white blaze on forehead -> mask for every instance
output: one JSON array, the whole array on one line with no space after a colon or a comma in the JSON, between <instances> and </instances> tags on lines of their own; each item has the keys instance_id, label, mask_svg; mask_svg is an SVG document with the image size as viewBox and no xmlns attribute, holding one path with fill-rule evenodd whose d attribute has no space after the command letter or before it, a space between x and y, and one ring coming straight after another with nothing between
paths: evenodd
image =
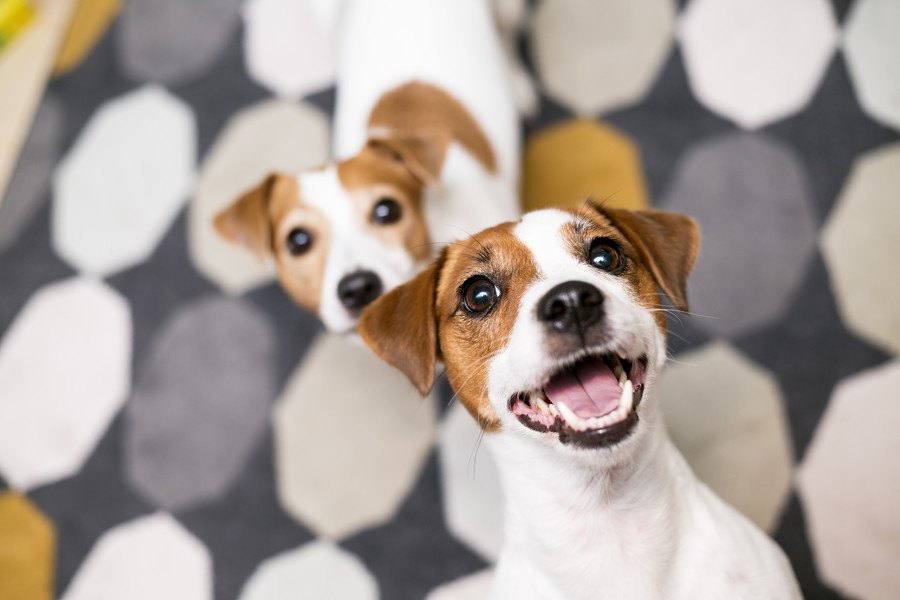
<instances>
[{"instance_id":1,"label":"white blaze on forehead","mask_svg":"<svg viewBox=\"0 0 900 600\"><path fill-rule=\"evenodd\" d=\"M578 269L579 265L566 246L564 238L561 234L563 226L574 221L574 216L569 213L555 209L546 209L525 214L514 229L514 234L531 252L542 278L553 278L562 277L568 274L575 274L574 270Z\"/></svg>"},{"instance_id":2,"label":"white blaze on forehead","mask_svg":"<svg viewBox=\"0 0 900 600\"><path fill-rule=\"evenodd\" d=\"M320 210L332 224L350 220L353 215L353 207L351 198L341 183L336 167L332 165L322 170L304 172L299 177L300 188L304 201Z\"/></svg>"}]
</instances>

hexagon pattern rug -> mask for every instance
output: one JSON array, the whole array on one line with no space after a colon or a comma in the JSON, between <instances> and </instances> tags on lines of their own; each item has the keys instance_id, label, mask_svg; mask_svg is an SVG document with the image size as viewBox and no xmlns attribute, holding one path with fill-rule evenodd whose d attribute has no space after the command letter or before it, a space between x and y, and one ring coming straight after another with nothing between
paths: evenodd
<instances>
[{"instance_id":1,"label":"hexagon pattern rug","mask_svg":"<svg viewBox=\"0 0 900 600\"><path fill-rule=\"evenodd\" d=\"M492 457L476 425L443 382L426 401L355 342L329 337L272 282L272 268L217 238L209 222L215 212L273 170L297 171L328 159L338 32L315 0L89 0L70 35L0 207L0 598L228 599L467 600L485 597L503 536L503 496ZM808 599L900 599L898 405L900 337L900 178L900 3L893 0L540 0L529 4L519 50L538 87L541 108L524 122L523 204L528 207L581 203L586 195L619 206L685 211L700 222L706 243L689 286L690 314L670 312L670 368L662 377L660 398L672 438L702 480L783 544Z\"/></svg>"}]
</instances>

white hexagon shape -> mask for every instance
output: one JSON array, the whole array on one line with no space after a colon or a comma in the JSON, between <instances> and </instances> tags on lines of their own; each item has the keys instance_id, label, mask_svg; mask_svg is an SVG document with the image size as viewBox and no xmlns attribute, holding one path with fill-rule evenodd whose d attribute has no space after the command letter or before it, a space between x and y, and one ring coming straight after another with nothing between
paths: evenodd
<instances>
[{"instance_id":1,"label":"white hexagon shape","mask_svg":"<svg viewBox=\"0 0 900 600\"><path fill-rule=\"evenodd\" d=\"M435 434L436 407L432 396L423 400L400 373L383 363L357 341L338 336L322 334L290 379L274 411L276 466L279 498L287 512L324 537L340 538L390 519L412 487L431 446Z\"/></svg>"},{"instance_id":2,"label":"white hexagon shape","mask_svg":"<svg viewBox=\"0 0 900 600\"><path fill-rule=\"evenodd\" d=\"M80 469L127 396L130 382L131 343L131 318L127 303L119 294L101 282L84 278L76 278L43 287L30 298L0 343L0 472L13 487L24 490L72 475Z\"/></svg>"},{"instance_id":3,"label":"white hexagon shape","mask_svg":"<svg viewBox=\"0 0 900 600\"><path fill-rule=\"evenodd\" d=\"M198 186L189 214L189 249L193 263L198 270L228 293L239 294L274 279L274 267L262 261L247 250L228 243L215 232L212 221L215 215L247 190L257 185L271 171L298 172L325 162L328 157L329 126L323 114L309 105L291 102L268 100L238 112L227 125L209 152L201 169Z\"/></svg>"},{"instance_id":4,"label":"white hexagon shape","mask_svg":"<svg viewBox=\"0 0 900 600\"><path fill-rule=\"evenodd\" d=\"M288 598L301 598L305 600L378 600L379 594L377 581L357 557L327 541L316 541L294 550L280 554L265 561L257 568L248 580L239 596L239 600L280 600Z\"/></svg>"},{"instance_id":5,"label":"white hexagon shape","mask_svg":"<svg viewBox=\"0 0 900 600\"><path fill-rule=\"evenodd\" d=\"M863 110L876 120L900 130L900 44L900 3L895 0L858 0L852 7L846 23L844 35L844 52L855 89Z\"/></svg>"},{"instance_id":6,"label":"white hexagon shape","mask_svg":"<svg viewBox=\"0 0 900 600\"><path fill-rule=\"evenodd\" d=\"M900 355L900 281L895 269L896 257L900 255L900 235L897 230L900 219L900 144L891 145L863 155L857 161L821 235L820 244L830 272L842 318L848 327L864 339Z\"/></svg>"},{"instance_id":7,"label":"white hexagon shape","mask_svg":"<svg viewBox=\"0 0 900 600\"><path fill-rule=\"evenodd\" d=\"M805 512L817 566L825 581L849 595L870 600L892 600L900 597L900 545L896 544L900 536L900 479L897 468L897 459L900 455L900 436L897 432L900 414L897 391L900 387L900 360L844 380L837 386L798 472L798 488Z\"/></svg>"},{"instance_id":8,"label":"white hexagon shape","mask_svg":"<svg viewBox=\"0 0 900 600\"><path fill-rule=\"evenodd\" d=\"M80 567L61 600L206 600L212 598L212 562L206 547L167 513L156 513L115 527L102 535Z\"/></svg>"},{"instance_id":9,"label":"white hexagon shape","mask_svg":"<svg viewBox=\"0 0 900 600\"><path fill-rule=\"evenodd\" d=\"M308 0L249 0L243 8L245 27L244 49L248 73L254 80L273 91L278 96L296 99L332 85L336 76L335 42L329 28L323 27L316 15L316 7L310 5Z\"/></svg>"},{"instance_id":10,"label":"white hexagon shape","mask_svg":"<svg viewBox=\"0 0 900 600\"><path fill-rule=\"evenodd\" d=\"M54 178L53 241L56 252L82 273L105 276L144 261L149 257L186 200L192 184L196 151L196 126L193 114L188 106L160 87L147 86L106 103L97 110L59 166Z\"/></svg>"},{"instance_id":11,"label":"white hexagon shape","mask_svg":"<svg viewBox=\"0 0 900 600\"><path fill-rule=\"evenodd\" d=\"M674 0L543 0L535 11L532 24L532 46L538 74L548 94L581 114L591 115L616 109L639 101L653 84L671 46L675 12Z\"/></svg>"},{"instance_id":12,"label":"white hexagon shape","mask_svg":"<svg viewBox=\"0 0 900 600\"><path fill-rule=\"evenodd\" d=\"M468 575L464 576L436 588L427 595L425 600L487 600L494 577L494 569L487 569Z\"/></svg>"},{"instance_id":13,"label":"white hexagon shape","mask_svg":"<svg viewBox=\"0 0 900 600\"><path fill-rule=\"evenodd\" d=\"M757 128L800 111L811 99L836 47L838 32L831 5L825 0L692 0L682 14L679 25L679 36L691 87L698 100L712 111L722 115L749 129Z\"/></svg>"},{"instance_id":14,"label":"white hexagon shape","mask_svg":"<svg viewBox=\"0 0 900 600\"><path fill-rule=\"evenodd\" d=\"M776 379L769 373L740 354L726 343L718 342L696 351L679 355L677 363L670 364L661 376L658 396L672 440L685 457L697 476L725 500L765 530L771 532L777 524L783 505L789 494L792 475L792 448L781 392Z\"/></svg>"},{"instance_id":15,"label":"white hexagon shape","mask_svg":"<svg viewBox=\"0 0 900 600\"><path fill-rule=\"evenodd\" d=\"M439 454L444 513L449 531L458 539L486 560L493 562L498 558L503 541L504 511L504 498L497 467L492 453L482 439L482 433L475 421L460 403L455 403L449 410L440 428L439 439Z\"/></svg>"}]
</instances>

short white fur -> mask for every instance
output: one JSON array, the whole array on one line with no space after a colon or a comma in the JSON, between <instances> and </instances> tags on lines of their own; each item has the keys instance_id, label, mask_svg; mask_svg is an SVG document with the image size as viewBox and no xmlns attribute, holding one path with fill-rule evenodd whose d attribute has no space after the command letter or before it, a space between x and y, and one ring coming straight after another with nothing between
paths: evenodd
<instances>
[{"instance_id":1,"label":"short white fur","mask_svg":"<svg viewBox=\"0 0 900 600\"><path fill-rule=\"evenodd\" d=\"M621 600L757 600L794 600L802 597L784 553L760 530L698 481L667 435L655 390L657 376L665 360L664 341L649 312L639 305L623 279L598 271L570 253L559 234L563 225L575 216L551 210L528 214L515 229L515 236L530 249L541 275L523 296L508 345L490 363L488 386L489 400L502 422L501 431L487 438L500 469L506 500L505 539L490 596L491 600L594 600L600 597ZM608 449L575 449L562 445L552 433L538 433L521 425L506 407L511 394L540 385L554 358L546 355L543 330L536 318L536 303L554 284L572 279L593 283L605 296L606 318L614 337L607 344L621 353L645 354L649 358L638 424L628 439Z\"/></svg>"},{"instance_id":2,"label":"short white fur","mask_svg":"<svg viewBox=\"0 0 900 600\"><path fill-rule=\"evenodd\" d=\"M451 143L441 172L439 188L425 190L423 201L424 216L435 255L442 245L498 223L515 219L520 214L518 197L520 132L510 76L487 0L321 0L313 4L323 23L337 31L339 60L334 129L334 155L340 160L357 154L367 139L367 123L373 107L386 92L413 79L434 85L449 93L466 108L483 131L494 152L499 169L492 174L459 144ZM360 216L352 211L348 193L335 178L302 175L301 192L305 199L323 209L332 229L340 233L332 239L322 283L319 316L330 330L343 333L355 327L357 319L340 305L336 289L339 279L355 267L367 267L381 276L385 292L414 276L420 267L405 250L372 243L371 236L360 236ZM500 12L514 16L521 13L514 0Z\"/></svg>"},{"instance_id":3,"label":"short white fur","mask_svg":"<svg viewBox=\"0 0 900 600\"><path fill-rule=\"evenodd\" d=\"M319 309L319 316L330 331L345 332L350 330L356 325L356 318L342 305L336 292L338 283L344 276L359 270L370 270L378 275L386 289L390 289L402 283L414 273L416 266L411 256L402 248L386 244L362 226L353 210L353 202L341 184L335 167L331 166L323 170L307 172L299 177L301 195L308 204L320 210L330 224L330 243L326 260Z\"/></svg>"}]
</instances>

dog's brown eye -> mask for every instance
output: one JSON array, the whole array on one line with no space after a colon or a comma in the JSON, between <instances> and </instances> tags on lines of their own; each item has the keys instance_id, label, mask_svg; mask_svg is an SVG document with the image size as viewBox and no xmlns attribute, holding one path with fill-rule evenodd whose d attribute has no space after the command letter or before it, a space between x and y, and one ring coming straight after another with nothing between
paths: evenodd
<instances>
[{"instance_id":1,"label":"dog's brown eye","mask_svg":"<svg viewBox=\"0 0 900 600\"><path fill-rule=\"evenodd\" d=\"M462 294L463 306L465 310L472 314L479 314L484 313L489 310L496 304L500 297L500 290L491 280L484 276L475 276L466 281L461 289Z\"/></svg>"},{"instance_id":2,"label":"dog's brown eye","mask_svg":"<svg viewBox=\"0 0 900 600\"><path fill-rule=\"evenodd\" d=\"M621 252L617 246L609 240L604 239L600 239L594 241L591 245L589 253L589 260L592 265L597 268L612 273L618 273L624 266L624 261Z\"/></svg>"},{"instance_id":3,"label":"dog's brown eye","mask_svg":"<svg viewBox=\"0 0 900 600\"><path fill-rule=\"evenodd\" d=\"M372 218L373 222L384 225L396 223L402 217L402 209L399 203L393 198L386 197L380 199L373 208L372 213Z\"/></svg>"},{"instance_id":4,"label":"dog's brown eye","mask_svg":"<svg viewBox=\"0 0 900 600\"><path fill-rule=\"evenodd\" d=\"M294 256L299 256L309 251L313 242L313 238L310 232L303 228L293 228L288 234L286 241L286 245L289 252Z\"/></svg>"}]
</instances>

